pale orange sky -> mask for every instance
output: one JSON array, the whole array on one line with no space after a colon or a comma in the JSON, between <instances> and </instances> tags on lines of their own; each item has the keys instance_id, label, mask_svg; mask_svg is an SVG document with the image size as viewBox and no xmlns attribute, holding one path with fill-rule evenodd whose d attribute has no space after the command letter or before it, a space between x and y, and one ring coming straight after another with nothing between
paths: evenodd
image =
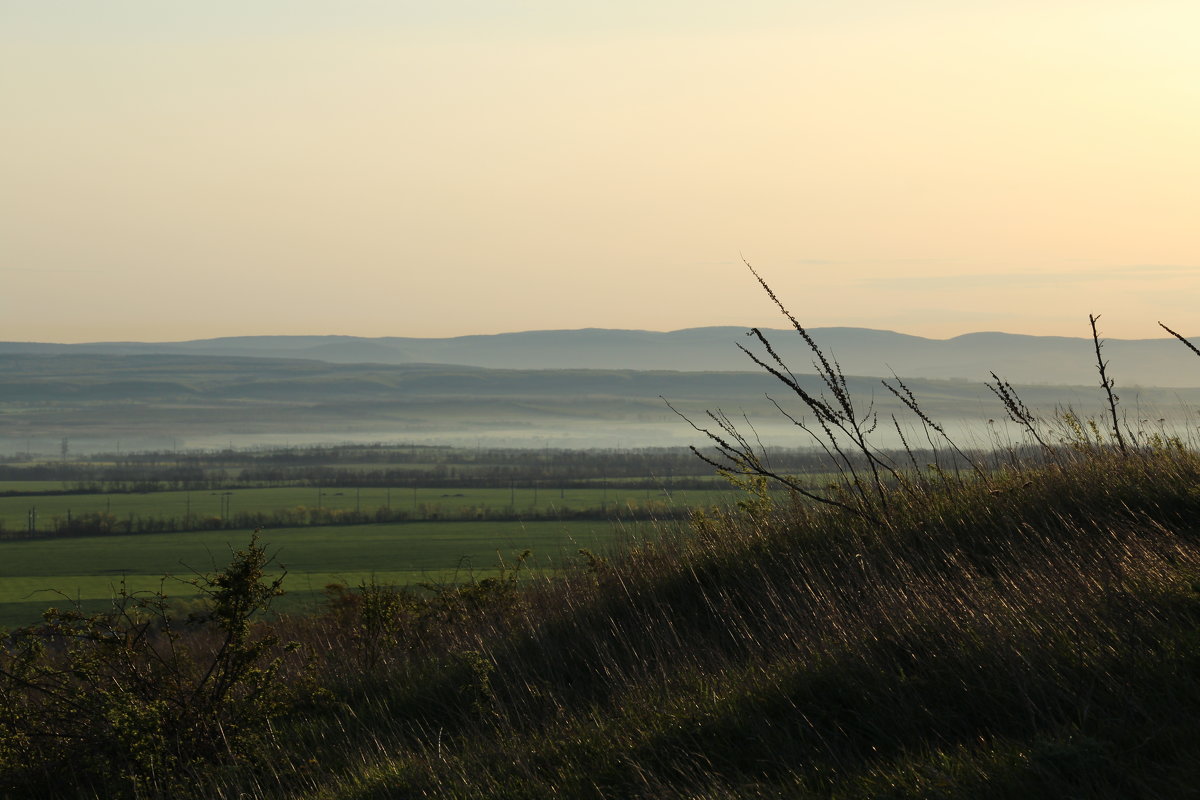
<instances>
[{"instance_id":1,"label":"pale orange sky","mask_svg":"<svg viewBox=\"0 0 1200 800\"><path fill-rule=\"evenodd\" d=\"M197 4L133 0L0 0L0 340L166 340L249 334L452 335L532 329L598 327L664 330L714 324L778 326L780 320L740 263L747 257L808 326L860 325L939 337L980 330L1084 336L1089 312L1101 313L1106 336L1158 337L1157 319L1189 334L1200 333L1200 147L1200 7L1193 2L850 0L844 3L617 0L604 4L451 0L437 4L255 0Z\"/></svg>"}]
</instances>

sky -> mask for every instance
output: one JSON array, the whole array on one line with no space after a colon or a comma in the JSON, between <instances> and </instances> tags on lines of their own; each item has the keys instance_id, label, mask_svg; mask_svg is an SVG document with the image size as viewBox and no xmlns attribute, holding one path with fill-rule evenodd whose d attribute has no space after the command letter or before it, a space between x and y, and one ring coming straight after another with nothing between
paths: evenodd
<instances>
[{"instance_id":1,"label":"sky","mask_svg":"<svg viewBox=\"0 0 1200 800\"><path fill-rule=\"evenodd\" d=\"M668 330L709 325L782 326L783 321L742 263L751 262L805 326L866 326L940 338L976 331L1088 336L1087 314L1102 314L1101 332L1112 338L1160 337L1159 320L1188 335L1200 334L1200 47L1200 6L1192 0L838 0L609 0L602 4L569 0L208 0L0 0L0 341L160 341L271 333L438 337L523 330L599 327Z\"/></svg>"}]
</instances>

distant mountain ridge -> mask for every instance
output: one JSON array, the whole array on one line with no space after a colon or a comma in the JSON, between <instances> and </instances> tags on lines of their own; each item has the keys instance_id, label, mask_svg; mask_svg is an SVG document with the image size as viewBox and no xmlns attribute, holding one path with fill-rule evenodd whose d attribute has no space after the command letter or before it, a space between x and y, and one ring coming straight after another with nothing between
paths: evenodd
<instances>
[{"instance_id":1,"label":"distant mountain ridge","mask_svg":"<svg viewBox=\"0 0 1200 800\"><path fill-rule=\"evenodd\" d=\"M753 346L743 327L715 326L664 332L612 329L547 330L440 338L389 337L371 338L335 335L229 337L177 342L101 342L78 344L0 342L0 355L166 355L306 359L341 364L442 364L504 369L592 369L615 370L750 371L758 369L735 345ZM913 378L985 380L992 371L1015 383L1088 384L1097 381L1092 340L1081 337L1052 337L986 332L972 333L942 340L867 328L833 327L809 329L812 336L851 375L877 376L894 373ZM1103 353L1119 386L1200 387L1200 360L1171 337L1135 340L1107 339ZM796 373L811 372L811 356L793 330L763 329Z\"/></svg>"}]
</instances>

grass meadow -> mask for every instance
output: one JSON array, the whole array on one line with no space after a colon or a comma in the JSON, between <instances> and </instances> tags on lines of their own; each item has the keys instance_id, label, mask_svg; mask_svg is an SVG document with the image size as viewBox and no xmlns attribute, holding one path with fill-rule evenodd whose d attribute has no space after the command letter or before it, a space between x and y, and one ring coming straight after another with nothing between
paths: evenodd
<instances>
[{"instance_id":1,"label":"grass meadow","mask_svg":"<svg viewBox=\"0 0 1200 800\"><path fill-rule=\"evenodd\" d=\"M527 548L535 553L527 567L553 570L576 556L580 547L602 552L651 530L645 523L620 523L601 520L486 522L445 521L274 529L262 532L262 539L287 571L287 594L279 609L294 612L313 611L326 584L340 582L352 586L372 580L397 585L461 581L493 573L501 559L511 560ZM122 578L130 591L161 590L183 602L196 597L196 589L180 581L226 564L232 551L245 545L250 531L216 531L24 540L0 543L0 627L35 623L44 607L78 601L89 611L105 607Z\"/></svg>"}]
</instances>

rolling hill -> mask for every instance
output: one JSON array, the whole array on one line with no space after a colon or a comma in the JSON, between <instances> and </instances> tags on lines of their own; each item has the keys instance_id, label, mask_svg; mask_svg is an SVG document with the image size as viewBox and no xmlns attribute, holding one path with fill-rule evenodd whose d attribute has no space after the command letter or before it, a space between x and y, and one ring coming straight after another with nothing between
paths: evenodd
<instances>
[{"instance_id":1,"label":"rolling hill","mask_svg":"<svg viewBox=\"0 0 1200 800\"><path fill-rule=\"evenodd\" d=\"M178 342L103 342L80 344L0 342L0 355L162 355L304 359L340 364L444 364L518 370L549 369L740 371L755 369L735 345L745 340L746 328L704 327L667 332L597 329L522 332L445 338L365 338L346 336L246 336ZM1030 336L989 332L972 333L943 340L861 328L818 328L810 331L819 344L837 358L848 375L888 375L892 371L906 378L961 379L983 381L992 370L1011 382L1027 384L1089 384L1095 381L1094 355L1090 338ZM1118 382L1127 386L1200 387L1200 362L1177 341L1168 338L1106 341L1104 353ZM766 330L794 371L807 372L811 359L794 331Z\"/></svg>"}]
</instances>

